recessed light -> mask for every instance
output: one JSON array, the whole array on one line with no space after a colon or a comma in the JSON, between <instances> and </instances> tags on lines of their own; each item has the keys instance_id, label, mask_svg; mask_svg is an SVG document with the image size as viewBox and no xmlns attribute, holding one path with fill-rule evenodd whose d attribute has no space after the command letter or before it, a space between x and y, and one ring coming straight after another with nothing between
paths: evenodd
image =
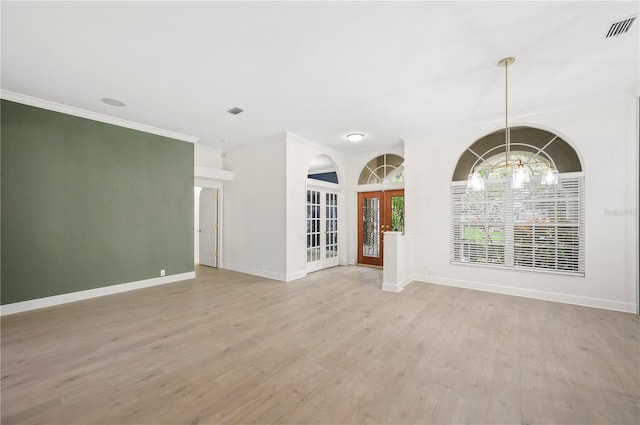
<instances>
[{"instance_id":1,"label":"recessed light","mask_svg":"<svg viewBox=\"0 0 640 425\"><path fill-rule=\"evenodd\" d=\"M352 142L357 143L363 140L365 136L361 133L351 133L346 136L347 139Z\"/></svg>"},{"instance_id":2,"label":"recessed light","mask_svg":"<svg viewBox=\"0 0 640 425\"><path fill-rule=\"evenodd\" d=\"M112 106L118 107L122 107L125 106L125 103L119 100L111 98L102 98L101 101L106 104Z\"/></svg>"}]
</instances>

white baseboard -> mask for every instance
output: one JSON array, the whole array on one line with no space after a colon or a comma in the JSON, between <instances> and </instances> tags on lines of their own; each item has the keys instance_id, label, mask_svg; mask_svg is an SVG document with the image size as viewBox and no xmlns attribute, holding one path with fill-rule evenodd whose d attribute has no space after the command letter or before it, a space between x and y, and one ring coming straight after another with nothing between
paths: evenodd
<instances>
[{"instance_id":1,"label":"white baseboard","mask_svg":"<svg viewBox=\"0 0 640 425\"><path fill-rule=\"evenodd\" d=\"M220 266L220 268L226 269L238 272L252 275L280 281L287 282L306 277L308 272L304 271L300 271L288 274L284 274L261 270L253 268L247 267L231 264L226 263Z\"/></svg>"},{"instance_id":2,"label":"white baseboard","mask_svg":"<svg viewBox=\"0 0 640 425\"><path fill-rule=\"evenodd\" d=\"M416 274L412 276L413 280L422 282L463 288L495 293L549 301L617 311L631 313L636 313L638 308L636 304L597 298L535 290L502 286L479 282L454 279L443 277Z\"/></svg>"},{"instance_id":3,"label":"white baseboard","mask_svg":"<svg viewBox=\"0 0 640 425\"><path fill-rule=\"evenodd\" d=\"M286 278L286 282L289 282L298 279L303 278L307 276L307 272L305 271L300 271L296 272L287 274Z\"/></svg>"},{"instance_id":4,"label":"white baseboard","mask_svg":"<svg viewBox=\"0 0 640 425\"><path fill-rule=\"evenodd\" d=\"M221 268L222 268L238 272L266 278L274 280L283 281L283 282L287 281L287 277L285 274L279 273L248 267L233 264L225 263Z\"/></svg>"},{"instance_id":5,"label":"white baseboard","mask_svg":"<svg viewBox=\"0 0 640 425\"><path fill-rule=\"evenodd\" d=\"M73 302L103 296L160 285L195 278L195 271L184 273L119 284L53 296L25 301L8 304L0 306L0 316L8 315Z\"/></svg>"},{"instance_id":6,"label":"white baseboard","mask_svg":"<svg viewBox=\"0 0 640 425\"><path fill-rule=\"evenodd\" d=\"M409 278L405 278L405 279L398 283L391 283L383 282L382 285L382 290L385 291L389 292L398 293L402 291L408 284L415 280L416 279Z\"/></svg>"},{"instance_id":7,"label":"white baseboard","mask_svg":"<svg viewBox=\"0 0 640 425\"><path fill-rule=\"evenodd\" d=\"M396 284L383 282L382 285L382 290L388 292L398 293L403 289L398 285Z\"/></svg>"}]
</instances>

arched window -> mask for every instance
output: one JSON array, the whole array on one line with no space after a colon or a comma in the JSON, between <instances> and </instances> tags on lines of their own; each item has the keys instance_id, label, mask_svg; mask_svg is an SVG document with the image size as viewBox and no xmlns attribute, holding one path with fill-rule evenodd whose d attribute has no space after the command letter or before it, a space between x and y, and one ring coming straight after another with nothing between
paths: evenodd
<instances>
[{"instance_id":1,"label":"arched window","mask_svg":"<svg viewBox=\"0 0 640 425\"><path fill-rule=\"evenodd\" d=\"M531 169L533 175L537 175L544 171L551 165L561 173L578 172L582 171L581 163L577 154L571 146L559 136L547 131L535 128L522 126L511 128L511 151L509 157L509 165L514 166L520 159L523 164ZM479 139L466 149L459 159L452 180L457 181L466 180L471 171L479 172L486 179L505 177L509 169L504 166L506 162L504 136L504 130L500 130Z\"/></svg>"},{"instance_id":2,"label":"arched window","mask_svg":"<svg viewBox=\"0 0 640 425\"><path fill-rule=\"evenodd\" d=\"M451 187L452 210L451 225L451 246L450 259L452 264L471 264L523 270L563 273L584 276L584 178L580 161L576 151L559 136L547 131L529 127L511 128L511 148L508 165L504 141L504 130L492 133L474 142L460 157L453 175ZM558 184L544 184L538 179L532 178L521 187L512 188L508 176L514 165L520 163L529 168L533 176L540 175L551 166L559 171ZM472 170L485 177L485 189L478 191L467 188L467 177Z\"/></svg>"},{"instance_id":3,"label":"arched window","mask_svg":"<svg viewBox=\"0 0 640 425\"><path fill-rule=\"evenodd\" d=\"M369 161L363 168L359 177L358 184L398 183L399 182L404 182L404 160L401 156L393 154L383 154Z\"/></svg>"}]
</instances>

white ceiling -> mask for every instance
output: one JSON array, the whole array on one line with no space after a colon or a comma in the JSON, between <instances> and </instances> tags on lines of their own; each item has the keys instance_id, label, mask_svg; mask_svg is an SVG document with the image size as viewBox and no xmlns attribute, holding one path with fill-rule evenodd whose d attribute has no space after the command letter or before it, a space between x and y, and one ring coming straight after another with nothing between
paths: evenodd
<instances>
[{"instance_id":1,"label":"white ceiling","mask_svg":"<svg viewBox=\"0 0 640 425\"><path fill-rule=\"evenodd\" d=\"M638 21L627 34L611 39L603 38L612 22L638 14L639 1L609 2L198 2L1 2L2 89L201 138L202 143L222 149L289 131L348 154L387 148L401 141L480 122L495 122L499 128L504 118L504 71L496 62L507 55L517 57L509 72L510 117L603 101L612 98L640 96ZM343 138L349 132L362 132L368 137L356 145ZM122 109L106 105L99 100L107 96L127 103ZM225 112L234 105L246 110L236 117Z\"/></svg>"}]
</instances>

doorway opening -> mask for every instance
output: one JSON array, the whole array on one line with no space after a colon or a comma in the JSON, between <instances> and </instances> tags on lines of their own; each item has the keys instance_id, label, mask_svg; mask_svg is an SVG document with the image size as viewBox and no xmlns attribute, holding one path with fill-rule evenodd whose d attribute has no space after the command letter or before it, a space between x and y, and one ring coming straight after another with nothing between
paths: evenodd
<instances>
[{"instance_id":1,"label":"doorway opening","mask_svg":"<svg viewBox=\"0 0 640 425\"><path fill-rule=\"evenodd\" d=\"M220 263L220 213L220 190L216 188L195 187L195 212L194 263L211 267L219 267Z\"/></svg>"},{"instance_id":2,"label":"doorway opening","mask_svg":"<svg viewBox=\"0 0 640 425\"><path fill-rule=\"evenodd\" d=\"M340 265L340 245L343 241L339 233L339 222L342 218L339 214L342 197L339 185L339 178L337 166L329 156L323 154L314 157L308 168L306 198L306 273Z\"/></svg>"},{"instance_id":3,"label":"doorway opening","mask_svg":"<svg viewBox=\"0 0 640 425\"><path fill-rule=\"evenodd\" d=\"M368 161L361 170L358 181L360 188L357 199L357 263L362 264L382 267L384 263L384 231L397 231L404 232L404 158L398 154L385 153Z\"/></svg>"},{"instance_id":4,"label":"doorway opening","mask_svg":"<svg viewBox=\"0 0 640 425\"><path fill-rule=\"evenodd\" d=\"M365 192L358 193L358 263L376 266L384 266L384 241L383 236L385 231L395 231L404 232L404 189L396 190Z\"/></svg>"}]
</instances>

